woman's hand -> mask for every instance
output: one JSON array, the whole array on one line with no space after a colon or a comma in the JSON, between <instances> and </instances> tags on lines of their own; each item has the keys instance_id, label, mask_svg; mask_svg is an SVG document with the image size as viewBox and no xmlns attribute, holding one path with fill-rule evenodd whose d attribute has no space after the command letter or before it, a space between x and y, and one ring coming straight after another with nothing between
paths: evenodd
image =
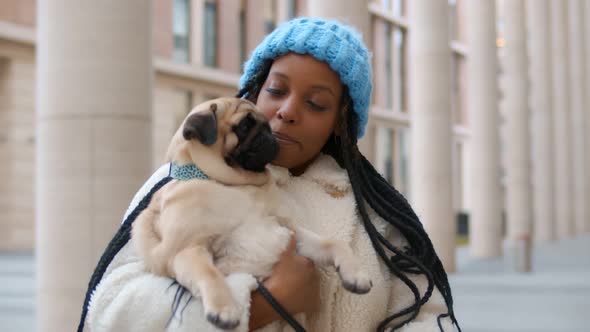
<instances>
[{"instance_id":1,"label":"woman's hand","mask_svg":"<svg viewBox=\"0 0 590 332\"><path fill-rule=\"evenodd\" d=\"M271 292L276 299L292 314L317 310L319 305L319 277L315 268L313 261L306 257L298 255L296 251L296 238L292 236L289 245L273 269L272 275L263 283Z\"/></svg>"},{"instance_id":2,"label":"woman's hand","mask_svg":"<svg viewBox=\"0 0 590 332\"><path fill-rule=\"evenodd\" d=\"M316 311L319 306L319 278L314 264L311 260L296 253L296 239L293 235L289 244L274 267L271 276L264 281L264 285L278 302L292 315L302 312ZM253 330L261 327L280 318L278 314L259 292L255 290L252 294L251 312L249 328Z\"/></svg>"}]
</instances>

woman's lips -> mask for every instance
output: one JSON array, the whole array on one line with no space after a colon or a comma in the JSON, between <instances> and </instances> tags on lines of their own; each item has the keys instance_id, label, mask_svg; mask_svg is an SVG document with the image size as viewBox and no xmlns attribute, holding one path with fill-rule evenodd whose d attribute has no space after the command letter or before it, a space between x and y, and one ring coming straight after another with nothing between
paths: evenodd
<instances>
[{"instance_id":1,"label":"woman's lips","mask_svg":"<svg viewBox=\"0 0 590 332\"><path fill-rule=\"evenodd\" d=\"M276 138L279 143L279 144L288 145L298 145L300 144L298 141L287 135L279 132L273 132L274 137Z\"/></svg>"}]
</instances>

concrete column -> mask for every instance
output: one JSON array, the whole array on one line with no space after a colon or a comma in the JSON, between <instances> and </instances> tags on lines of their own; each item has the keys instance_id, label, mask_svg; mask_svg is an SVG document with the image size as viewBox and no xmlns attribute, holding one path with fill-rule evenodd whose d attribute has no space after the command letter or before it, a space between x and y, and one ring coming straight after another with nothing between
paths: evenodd
<instances>
[{"instance_id":1,"label":"concrete column","mask_svg":"<svg viewBox=\"0 0 590 332\"><path fill-rule=\"evenodd\" d=\"M535 241L551 241L555 239L555 216L554 153L552 97L551 48L549 9L549 0L527 0L527 20L530 39L529 48L530 70L529 75L531 82L530 100L531 114L533 158L533 177L534 237Z\"/></svg>"},{"instance_id":2,"label":"concrete column","mask_svg":"<svg viewBox=\"0 0 590 332\"><path fill-rule=\"evenodd\" d=\"M573 235L574 227L573 223L572 184L571 125L570 97L569 60L568 11L566 1L550 1L551 23L552 66L553 84L553 115L555 147L553 159L555 163L555 206L556 210L555 215L557 233L559 238L566 238Z\"/></svg>"},{"instance_id":3,"label":"concrete column","mask_svg":"<svg viewBox=\"0 0 590 332\"><path fill-rule=\"evenodd\" d=\"M529 116L528 105L528 87L525 20L524 0L513 0L505 2L506 41L505 48L505 63L504 67L506 108L506 138L505 142L506 156L506 197L508 257L514 261L516 270L521 272L530 271L530 246L532 226L532 207Z\"/></svg>"},{"instance_id":4,"label":"concrete column","mask_svg":"<svg viewBox=\"0 0 590 332\"><path fill-rule=\"evenodd\" d=\"M411 152L412 158L411 189L413 206L424 225L445 268L449 272L455 271L455 225L452 198L452 144L450 95L449 90L451 53L449 43L448 5L446 1L413 0L407 2L409 25L412 40L409 44L409 105L411 120Z\"/></svg>"},{"instance_id":5,"label":"concrete column","mask_svg":"<svg viewBox=\"0 0 590 332\"><path fill-rule=\"evenodd\" d=\"M191 0L189 4L190 8L190 40L189 44L190 50L190 63L198 67L204 66L205 59L204 58L204 34L205 0Z\"/></svg>"},{"instance_id":6,"label":"concrete column","mask_svg":"<svg viewBox=\"0 0 590 332\"><path fill-rule=\"evenodd\" d=\"M36 259L37 331L57 331L74 330L79 318L84 295L90 276L99 258L118 226L132 196L149 175L150 164L152 84L151 1L130 1L108 0L97 1L56 0L38 2L37 53L37 177L36 188L37 228Z\"/></svg>"},{"instance_id":7,"label":"concrete column","mask_svg":"<svg viewBox=\"0 0 590 332\"><path fill-rule=\"evenodd\" d=\"M308 17L320 17L328 19L335 19L352 26L362 34L365 43L371 50L369 31L369 19L368 2L365 0L325 0L321 1L311 0L307 0L306 7ZM364 136L358 143L360 150L367 159L375 164L375 156L376 128L370 117Z\"/></svg>"},{"instance_id":8,"label":"concrete column","mask_svg":"<svg viewBox=\"0 0 590 332\"><path fill-rule=\"evenodd\" d=\"M585 88L586 80L584 68L584 51L585 40L583 6L582 0L570 0L568 8L568 23L570 43L569 62L569 69L571 86L570 90L571 110L572 167L573 213L573 234L581 234L585 229L585 224L587 217L587 198L585 194L587 173L586 169L585 150L585 133L586 129L585 122Z\"/></svg>"},{"instance_id":9,"label":"concrete column","mask_svg":"<svg viewBox=\"0 0 590 332\"><path fill-rule=\"evenodd\" d=\"M584 36L585 43L584 66L584 70L586 77L586 82L584 94L585 98L585 114L584 112L586 129L590 129L590 1L584 1L584 24L583 28L585 33ZM585 130L585 161L587 166L590 166L590 130ZM585 184L586 184L585 191L586 198L590 200L590 174L587 172ZM590 212L587 211L585 226L585 232L590 233Z\"/></svg>"},{"instance_id":10,"label":"concrete column","mask_svg":"<svg viewBox=\"0 0 590 332\"><path fill-rule=\"evenodd\" d=\"M468 90L469 88L468 108L470 112L471 144L471 185L472 201L470 231L470 247L471 255L475 257L496 257L501 255L502 247L502 226L501 219L502 203L500 179L499 129L497 63L496 46L496 26L495 3L491 1L468 1L467 6L467 38L469 50L469 56L467 60Z\"/></svg>"}]
</instances>

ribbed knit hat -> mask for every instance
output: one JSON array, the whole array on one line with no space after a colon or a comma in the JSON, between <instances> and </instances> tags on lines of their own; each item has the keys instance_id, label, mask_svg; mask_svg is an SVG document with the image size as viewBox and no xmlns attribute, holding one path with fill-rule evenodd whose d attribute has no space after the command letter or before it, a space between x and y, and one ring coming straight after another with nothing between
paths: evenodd
<instances>
[{"instance_id":1,"label":"ribbed knit hat","mask_svg":"<svg viewBox=\"0 0 590 332\"><path fill-rule=\"evenodd\" d=\"M266 60L273 59L290 52L302 54L308 54L319 60L327 63L339 76L343 84L348 87L349 94L353 102L353 107L359 119L357 138L361 138L364 134L367 122L372 89L372 78L371 55L364 44L359 33L352 28L336 21L330 21L314 18L296 18L280 25L261 42L253 52L250 58L244 65L244 73L240 80L240 88L244 87L249 80L259 71Z\"/></svg>"}]
</instances>

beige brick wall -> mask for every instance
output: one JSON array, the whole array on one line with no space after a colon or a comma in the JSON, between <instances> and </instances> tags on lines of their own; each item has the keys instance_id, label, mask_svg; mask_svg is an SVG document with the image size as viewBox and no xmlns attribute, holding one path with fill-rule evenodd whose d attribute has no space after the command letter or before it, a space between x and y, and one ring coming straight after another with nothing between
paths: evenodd
<instances>
[{"instance_id":1,"label":"beige brick wall","mask_svg":"<svg viewBox=\"0 0 590 332\"><path fill-rule=\"evenodd\" d=\"M33 250L35 241L35 90L35 46L0 39L0 172L4 177L0 184L0 250ZM205 79L161 72L156 69L153 99L152 146L152 167L156 170L165 160L165 153L171 138L190 109L195 105L207 99L236 94L236 89L225 84L210 82ZM271 13L271 0L250 0L241 2L232 0L217 0L219 7L219 68L226 73L239 72L241 66L237 47L239 43L239 11L243 5L247 16L246 57L263 38L266 33L264 23ZM170 59L173 47L172 22L173 0L153 0L153 52L156 57ZM37 0L0 0L0 21L35 29ZM301 15L306 12L305 0L297 0L297 14Z\"/></svg>"},{"instance_id":2,"label":"beige brick wall","mask_svg":"<svg viewBox=\"0 0 590 332\"><path fill-rule=\"evenodd\" d=\"M36 26L36 0L0 0L0 21L5 21L21 25L30 26Z\"/></svg>"},{"instance_id":3,"label":"beige brick wall","mask_svg":"<svg viewBox=\"0 0 590 332\"><path fill-rule=\"evenodd\" d=\"M219 40L221 41L218 46L218 60L219 68L231 72L240 72L240 54L239 50L240 40L240 13L241 7L240 1L230 0L218 0L219 12L224 14L218 16L218 28Z\"/></svg>"},{"instance_id":4,"label":"beige brick wall","mask_svg":"<svg viewBox=\"0 0 590 332\"><path fill-rule=\"evenodd\" d=\"M2 174L4 179L7 179L11 169L12 151L12 147L10 143L9 137L11 129L11 123L10 114L8 108L11 102L11 95L8 90L9 89L7 77L9 73L10 62L5 58L0 58L0 174ZM12 197L9 186L8 181L0 181L0 231L0 245L3 245L6 241L5 239L8 235L5 230L10 219L12 219Z\"/></svg>"},{"instance_id":5,"label":"beige brick wall","mask_svg":"<svg viewBox=\"0 0 590 332\"><path fill-rule=\"evenodd\" d=\"M35 105L34 82L35 68L33 54L29 57L6 59L0 61L0 158L1 170L4 180L0 182L0 246L0 250L27 250L33 248L34 238L34 224L35 146Z\"/></svg>"},{"instance_id":6,"label":"beige brick wall","mask_svg":"<svg viewBox=\"0 0 590 332\"><path fill-rule=\"evenodd\" d=\"M173 25L172 21L173 17L172 0L153 0L153 14L152 37L154 55L160 56L166 58L172 58L173 42Z\"/></svg>"},{"instance_id":7,"label":"beige brick wall","mask_svg":"<svg viewBox=\"0 0 590 332\"><path fill-rule=\"evenodd\" d=\"M246 27L247 31L246 42L246 53L248 57L257 45L263 40L266 34L265 25L264 23L266 19L265 14L265 8L261 7L269 5L267 1L258 1L248 0L245 7L246 13Z\"/></svg>"},{"instance_id":8,"label":"beige brick wall","mask_svg":"<svg viewBox=\"0 0 590 332\"><path fill-rule=\"evenodd\" d=\"M191 99L188 91L177 88L156 85L154 94L153 119L152 151L153 159L153 168L156 169L164 163L166 150L172 137L182 122L189 110Z\"/></svg>"}]
</instances>

